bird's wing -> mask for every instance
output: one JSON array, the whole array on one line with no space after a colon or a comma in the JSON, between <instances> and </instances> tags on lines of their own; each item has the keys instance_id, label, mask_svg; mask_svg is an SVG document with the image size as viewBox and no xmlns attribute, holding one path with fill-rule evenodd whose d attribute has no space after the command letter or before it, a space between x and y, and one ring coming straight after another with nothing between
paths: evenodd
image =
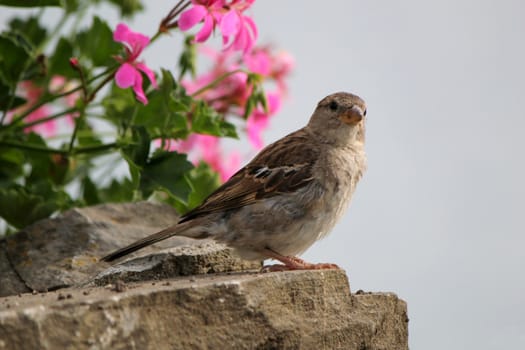
<instances>
[{"instance_id":1,"label":"bird's wing","mask_svg":"<svg viewBox=\"0 0 525 350\"><path fill-rule=\"evenodd\" d=\"M293 192L313 181L312 168L319 155L319 149L308 141L308 134L302 130L300 130L268 146L263 150L247 165L236 173L225 183L205 199L203 203L182 217L180 223L211 213L239 208L276 195Z\"/></svg>"}]
</instances>

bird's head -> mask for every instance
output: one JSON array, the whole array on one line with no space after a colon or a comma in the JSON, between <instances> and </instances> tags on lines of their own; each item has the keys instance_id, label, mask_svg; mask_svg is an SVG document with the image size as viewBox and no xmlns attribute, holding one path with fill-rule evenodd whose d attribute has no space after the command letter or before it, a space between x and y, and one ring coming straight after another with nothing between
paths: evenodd
<instances>
[{"instance_id":1,"label":"bird's head","mask_svg":"<svg viewBox=\"0 0 525 350\"><path fill-rule=\"evenodd\" d=\"M308 124L311 131L322 138L327 142L344 145L358 141L364 142L364 138L365 128L364 124L367 111L365 102L359 97L350 93L343 92L339 92L330 95L321 100L318 104Z\"/></svg>"}]
</instances>

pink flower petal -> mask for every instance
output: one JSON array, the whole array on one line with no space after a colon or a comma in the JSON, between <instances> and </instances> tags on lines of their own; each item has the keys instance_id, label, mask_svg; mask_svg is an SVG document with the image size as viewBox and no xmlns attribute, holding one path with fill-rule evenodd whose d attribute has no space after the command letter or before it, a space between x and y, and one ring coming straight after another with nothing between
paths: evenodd
<instances>
[{"instance_id":1,"label":"pink flower petal","mask_svg":"<svg viewBox=\"0 0 525 350\"><path fill-rule=\"evenodd\" d=\"M217 159L218 155L218 148L219 138L214 136L208 135L198 135L197 141L196 141L203 155L203 159L210 163Z\"/></svg>"},{"instance_id":2,"label":"pink flower petal","mask_svg":"<svg viewBox=\"0 0 525 350\"><path fill-rule=\"evenodd\" d=\"M155 76L152 70L143 63L136 63L135 66L137 68L143 72L149 79L152 85L156 88L158 88L158 87Z\"/></svg>"},{"instance_id":3,"label":"pink flower petal","mask_svg":"<svg viewBox=\"0 0 525 350\"><path fill-rule=\"evenodd\" d=\"M114 41L119 42L125 44L131 52L131 59L133 60L137 58L145 47L149 44L150 40L148 36L137 32L131 31L125 24L121 23L117 25L113 35Z\"/></svg>"},{"instance_id":4,"label":"pink flower petal","mask_svg":"<svg viewBox=\"0 0 525 350\"><path fill-rule=\"evenodd\" d=\"M266 97L267 97L268 108L269 110L269 114L272 115L276 113L280 110L281 106L281 102L282 100L281 95L277 92L269 92Z\"/></svg>"},{"instance_id":5,"label":"pink flower petal","mask_svg":"<svg viewBox=\"0 0 525 350\"><path fill-rule=\"evenodd\" d=\"M239 18L240 21L238 30L235 34L235 36L232 41L228 44L226 44L229 38L227 35L223 35L223 44L225 45L224 50L238 50L243 51L244 54L248 53L253 47L258 34L255 24L252 19L246 16L243 16Z\"/></svg>"},{"instance_id":6,"label":"pink flower petal","mask_svg":"<svg viewBox=\"0 0 525 350\"><path fill-rule=\"evenodd\" d=\"M251 32L251 37L254 42L257 40L258 36L258 30L256 25L252 18L247 16L245 16L243 17L245 25L247 24L247 26Z\"/></svg>"},{"instance_id":7,"label":"pink flower petal","mask_svg":"<svg viewBox=\"0 0 525 350\"><path fill-rule=\"evenodd\" d=\"M136 80L137 73L140 77L140 73L131 64L127 63L123 63L119 68L116 73L115 78L116 84L121 88L127 88L133 86Z\"/></svg>"},{"instance_id":8,"label":"pink flower petal","mask_svg":"<svg viewBox=\"0 0 525 350\"><path fill-rule=\"evenodd\" d=\"M239 30L240 24L240 20L239 15L236 11L232 10L222 17L220 24L220 29L223 36L229 37L229 36L237 34Z\"/></svg>"},{"instance_id":9,"label":"pink flower petal","mask_svg":"<svg viewBox=\"0 0 525 350\"><path fill-rule=\"evenodd\" d=\"M56 128L57 130L56 122L53 120L51 120L47 122L41 124L41 126L43 129L43 134L47 136L52 136L56 134Z\"/></svg>"},{"instance_id":10,"label":"pink flower petal","mask_svg":"<svg viewBox=\"0 0 525 350\"><path fill-rule=\"evenodd\" d=\"M56 120L51 120L46 122L29 127L24 129L25 133L32 131L42 134L44 136L52 136L56 134ZM37 121L46 117L50 115L50 109L46 106L42 106L31 113L24 119L28 122L32 122Z\"/></svg>"},{"instance_id":11,"label":"pink flower petal","mask_svg":"<svg viewBox=\"0 0 525 350\"><path fill-rule=\"evenodd\" d=\"M229 159L222 159L221 165L218 171L222 182L226 182L229 178L239 170L241 161L241 157L239 153L237 152L232 152L230 155Z\"/></svg>"},{"instance_id":12,"label":"pink flower petal","mask_svg":"<svg viewBox=\"0 0 525 350\"><path fill-rule=\"evenodd\" d=\"M144 93L144 91L142 85L143 80L142 76L139 71L135 71L136 73L135 78L135 82L133 86L133 90L135 93L137 100L141 102L145 105L149 102L148 101Z\"/></svg>"},{"instance_id":13,"label":"pink flower petal","mask_svg":"<svg viewBox=\"0 0 525 350\"><path fill-rule=\"evenodd\" d=\"M142 51L149 43L150 41L149 37L146 36L140 33L136 33L132 32L133 33L129 36L128 41L130 44L135 57L137 57Z\"/></svg>"},{"instance_id":14,"label":"pink flower petal","mask_svg":"<svg viewBox=\"0 0 525 350\"><path fill-rule=\"evenodd\" d=\"M113 34L113 37L114 41L122 43L127 43L127 39L130 32L129 27L123 23L119 23L116 28Z\"/></svg>"},{"instance_id":15,"label":"pink flower petal","mask_svg":"<svg viewBox=\"0 0 525 350\"><path fill-rule=\"evenodd\" d=\"M241 27L235 38L230 46L232 48L235 50L241 50L245 52L245 53L248 51L249 41L250 40L249 35L247 31L244 27Z\"/></svg>"},{"instance_id":16,"label":"pink flower petal","mask_svg":"<svg viewBox=\"0 0 525 350\"><path fill-rule=\"evenodd\" d=\"M196 42L203 42L207 40L210 36L213 30L214 25L214 21L213 16L209 15L207 16L206 16L204 20L204 24L200 31L196 34L195 39Z\"/></svg>"},{"instance_id":17,"label":"pink flower petal","mask_svg":"<svg viewBox=\"0 0 525 350\"><path fill-rule=\"evenodd\" d=\"M251 144L257 149L261 149L264 144L261 134L266 127L268 123L268 116L261 114L254 114L248 118L247 123L247 128L248 138Z\"/></svg>"},{"instance_id":18,"label":"pink flower petal","mask_svg":"<svg viewBox=\"0 0 525 350\"><path fill-rule=\"evenodd\" d=\"M202 20L208 12L205 6L198 5L194 5L193 7L183 12L180 16L178 22L179 28L183 31L188 30L194 26Z\"/></svg>"},{"instance_id":19,"label":"pink flower petal","mask_svg":"<svg viewBox=\"0 0 525 350\"><path fill-rule=\"evenodd\" d=\"M258 50L252 54L244 56L244 60L247 66L252 72L260 74L264 76L268 76L271 71L271 59L269 55L266 51Z\"/></svg>"},{"instance_id":20,"label":"pink flower petal","mask_svg":"<svg viewBox=\"0 0 525 350\"><path fill-rule=\"evenodd\" d=\"M197 136L196 134L192 134L185 140L180 140L177 142L177 146L176 150L180 152L188 153L189 152L195 147L195 143L197 142Z\"/></svg>"},{"instance_id":21,"label":"pink flower petal","mask_svg":"<svg viewBox=\"0 0 525 350\"><path fill-rule=\"evenodd\" d=\"M273 115L280 109L281 105L281 97L279 93L275 92L267 93L268 110L268 114L264 112L261 107L258 107L247 120L247 128L248 138L251 144L257 149L261 149L264 145L261 133L268 127L269 123L269 117Z\"/></svg>"}]
</instances>

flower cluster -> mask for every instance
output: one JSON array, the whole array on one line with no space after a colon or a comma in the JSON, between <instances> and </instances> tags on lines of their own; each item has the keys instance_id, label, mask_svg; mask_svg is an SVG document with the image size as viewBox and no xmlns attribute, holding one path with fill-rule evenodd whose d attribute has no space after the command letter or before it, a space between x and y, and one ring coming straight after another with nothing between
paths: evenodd
<instances>
[{"instance_id":1,"label":"flower cluster","mask_svg":"<svg viewBox=\"0 0 525 350\"><path fill-rule=\"evenodd\" d=\"M141 72L147 76L153 86L157 89L157 83L153 71L142 62L136 61L144 49L150 42L150 38L140 33L131 31L125 24L121 23L117 25L113 37L114 41L125 44L126 57L119 56L115 57L121 65L117 71L115 77L116 84L121 88L125 88L132 87L137 99L144 104L148 102L143 89L143 80Z\"/></svg>"},{"instance_id":2,"label":"flower cluster","mask_svg":"<svg viewBox=\"0 0 525 350\"><path fill-rule=\"evenodd\" d=\"M178 0L158 23L157 31L150 36L134 31L123 22L112 26L97 9L97 1L87 1L81 8L65 9L62 18L72 23L82 21L82 26L62 26L60 21L52 25L39 16L15 15L0 35L4 50L0 50L1 73L0 90L0 203L16 203L17 207L39 209L26 211L0 206L0 228L17 229L74 206L145 199L155 196L175 206L178 211L185 212L201 201L218 186L217 178L225 182L240 166L242 161L264 146L262 135L279 109L287 92L286 82L294 62L289 55L258 44L258 27L249 13L255 0ZM183 42L183 50L171 50L172 43L166 42L166 55L173 58L171 68L155 72L142 56L152 43L171 31L178 31ZM249 144L246 150L230 151L233 144L227 137L246 137ZM134 6L113 2L126 17L142 7L140 0ZM213 60L208 70L197 71L197 59L204 56ZM128 176L120 176L121 168L112 161L115 157L129 168ZM205 47L215 32L219 51ZM85 13L93 13L91 24L84 23ZM46 4L32 1L28 6L37 9Z\"/></svg>"},{"instance_id":3,"label":"flower cluster","mask_svg":"<svg viewBox=\"0 0 525 350\"><path fill-rule=\"evenodd\" d=\"M249 73L256 73L264 83L273 88L265 93L267 109L260 105L256 106L248 116L246 123L246 130L249 142L257 150L264 146L262 132L268 127L270 118L280 110L282 100L287 92L286 79L289 75L293 66L293 60L290 55L283 52L274 53L270 47L256 47L247 54L240 56L231 51L225 51L217 52L207 47L202 47L201 52L212 59L214 63L208 72L197 77L193 80L185 80L181 82L189 94L194 94L202 90L197 97L204 100L218 112L224 115L240 118L244 116L253 92L253 86L248 83ZM221 150L219 137L199 135L184 141L172 143L172 149L188 151L195 150L189 153L195 163L203 159L226 180L238 166L240 161L240 153L234 152L227 157ZM214 82L218 82L213 87L202 91L204 87L208 86Z\"/></svg>"},{"instance_id":4,"label":"flower cluster","mask_svg":"<svg viewBox=\"0 0 525 350\"><path fill-rule=\"evenodd\" d=\"M192 28L199 23L204 22L194 39L198 42L203 42L207 40L215 28L219 28L221 32L225 50L236 50L248 53L253 47L258 36L257 26L251 17L244 15L244 11L248 9L256 0L234 0L230 1L220 0L191 0L193 6L182 13L178 22L179 27L182 31L186 31Z\"/></svg>"},{"instance_id":5,"label":"flower cluster","mask_svg":"<svg viewBox=\"0 0 525 350\"><path fill-rule=\"evenodd\" d=\"M195 37L195 42L200 43L207 41L215 29L221 30L223 49L220 53L204 46L199 47L201 53L211 58L214 63L210 70L192 80L183 80L182 84L189 94L204 101L223 116L246 117L246 130L249 141L255 149L261 149L264 144L261 134L269 124L269 119L279 111L282 99L287 93L286 80L294 64L292 57L284 52L274 53L270 47L255 47L258 34L257 27L252 18L244 14L256 0L191 0L191 7L183 11L175 7L163 22L169 29L177 26L183 31L187 31L202 23ZM123 24L119 24L114 34L114 40L126 44L127 57L117 57L122 64L115 77L118 86L124 88L132 86L138 100L145 104L147 100L142 89L141 71L148 76L153 86L156 87L155 77L145 64L137 61L138 56L149 43L149 38L142 34L133 32ZM241 163L240 153L234 152L226 156L221 150L219 137L193 134L186 140L172 140L166 144L166 149L187 153L195 164L204 159L219 174L223 181L227 180ZM273 90L264 94L265 108L259 103L253 104L254 84L249 82L249 78L254 72L263 82L273 84ZM176 25L167 24L180 12Z\"/></svg>"},{"instance_id":6,"label":"flower cluster","mask_svg":"<svg viewBox=\"0 0 525 350\"><path fill-rule=\"evenodd\" d=\"M174 141L168 143L166 147L167 150L190 154L189 155L194 164L198 164L201 160L204 161L213 169L218 173L222 182L228 180L239 168L241 164L241 155L237 152L232 152L227 156L222 152L219 144L220 139L214 136L198 134L192 134L185 140Z\"/></svg>"},{"instance_id":7,"label":"flower cluster","mask_svg":"<svg viewBox=\"0 0 525 350\"><path fill-rule=\"evenodd\" d=\"M23 120L29 125L23 130L27 133L32 131L40 134L46 137L51 137L56 136L59 126L57 119L52 117L55 107L73 107L80 93L76 92L67 95L61 99L55 101L54 105L48 104L43 105L30 112ZM38 85L34 82L30 80L26 80L21 82L18 87L18 93L26 99L25 104L9 112L8 117L11 118L15 115L20 115L29 110L38 103L46 91L44 87ZM51 78L47 88L50 94L59 94L71 88L73 84L71 81L67 81L63 76L56 75ZM73 119L77 113L63 113L65 122L70 126L73 124Z\"/></svg>"}]
</instances>

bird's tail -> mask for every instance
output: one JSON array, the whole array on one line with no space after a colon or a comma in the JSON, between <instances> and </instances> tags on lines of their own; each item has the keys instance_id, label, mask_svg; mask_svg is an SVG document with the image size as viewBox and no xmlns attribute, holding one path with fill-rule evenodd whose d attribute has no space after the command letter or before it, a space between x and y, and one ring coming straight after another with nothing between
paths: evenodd
<instances>
[{"instance_id":1,"label":"bird's tail","mask_svg":"<svg viewBox=\"0 0 525 350\"><path fill-rule=\"evenodd\" d=\"M179 232L179 225L175 225L153 234L135 242L127 246L117 250L107 255L99 260L109 262L134 252L140 249L163 240L175 235Z\"/></svg>"}]
</instances>

